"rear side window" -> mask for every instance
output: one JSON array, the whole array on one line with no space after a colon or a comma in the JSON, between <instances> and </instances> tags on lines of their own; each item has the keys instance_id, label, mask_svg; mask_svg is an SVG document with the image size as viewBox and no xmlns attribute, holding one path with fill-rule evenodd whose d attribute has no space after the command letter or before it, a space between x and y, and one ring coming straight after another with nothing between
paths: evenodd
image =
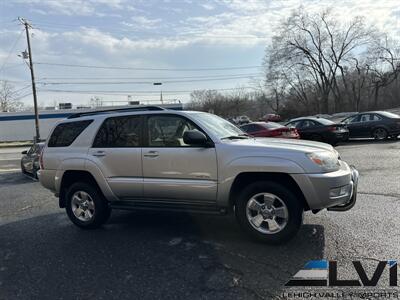
<instances>
[{"instance_id":1,"label":"rear side window","mask_svg":"<svg viewBox=\"0 0 400 300\"><path fill-rule=\"evenodd\" d=\"M49 140L48 147L66 147L72 144L77 137L92 123L92 120L84 120L86 121L81 121L65 123L59 124L54 130Z\"/></svg>"},{"instance_id":2,"label":"rear side window","mask_svg":"<svg viewBox=\"0 0 400 300\"><path fill-rule=\"evenodd\" d=\"M93 148L103 148L126 147L139 147L141 138L141 116L126 116L124 117L120 117L110 118L106 119L100 128L97 134L93 144Z\"/></svg>"}]
</instances>

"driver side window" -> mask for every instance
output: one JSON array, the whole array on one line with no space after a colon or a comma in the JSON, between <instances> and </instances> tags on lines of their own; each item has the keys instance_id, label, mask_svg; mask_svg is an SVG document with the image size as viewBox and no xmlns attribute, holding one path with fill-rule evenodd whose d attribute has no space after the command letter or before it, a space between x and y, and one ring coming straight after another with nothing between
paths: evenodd
<instances>
[{"instance_id":1,"label":"driver side window","mask_svg":"<svg viewBox=\"0 0 400 300\"><path fill-rule=\"evenodd\" d=\"M155 116L150 116L148 119L148 147L186 147L191 146L184 143L183 139L183 135L185 131L192 130L198 130L194 125L194 124L184 118L177 116L164 116L159 115Z\"/></svg>"},{"instance_id":2,"label":"driver side window","mask_svg":"<svg viewBox=\"0 0 400 300\"><path fill-rule=\"evenodd\" d=\"M343 123L347 124L359 122L360 116L361 115L355 115L357 116L350 117L344 120Z\"/></svg>"}]
</instances>

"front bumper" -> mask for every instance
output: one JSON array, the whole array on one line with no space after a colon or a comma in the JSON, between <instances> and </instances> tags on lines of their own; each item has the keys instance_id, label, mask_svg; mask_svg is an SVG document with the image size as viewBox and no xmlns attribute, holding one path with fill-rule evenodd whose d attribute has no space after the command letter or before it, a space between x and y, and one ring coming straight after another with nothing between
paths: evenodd
<instances>
[{"instance_id":1,"label":"front bumper","mask_svg":"<svg viewBox=\"0 0 400 300\"><path fill-rule=\"evenodd\" d=\"M347 203L328 208L329 211L338 211L340 212L350 210L355 205L357 198L357 189L358 185L359 173L355 168L354 166L351 166L352 184L350 199Z\"/></svg>"},{"instance_id":2,"label":"front bumper","mask_svg":"<svg viewBox=\"0 0 400 300\"><path fill-rule=\"evenodd\" d=\"M292 174L292 176L302 191L310 210L320 210L326 208L333 211L345 211L351 209L355 204L356 199L359 174L357 170L353 166L351 167L345 162L341 161L341 166L340 170L333 172L318 174ZM347 192L343 194L336 195L332 195L332 191L336 190L341 188L344 188Z\"/></svg>"}]
</instances>

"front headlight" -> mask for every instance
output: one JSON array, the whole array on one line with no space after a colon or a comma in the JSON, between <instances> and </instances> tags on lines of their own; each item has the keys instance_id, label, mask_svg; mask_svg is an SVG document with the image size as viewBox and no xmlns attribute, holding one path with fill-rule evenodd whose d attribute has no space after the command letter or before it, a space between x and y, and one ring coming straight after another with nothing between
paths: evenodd
<instances>
[{"instance_id":1,"label":"front headlight","mask_svg":"<svg viewBox=\"0 0 400 300\"><path fill-rule=\"evenodd\" d=\"M321 152L316 152L308 153L307 155L310 160L321 167L323 170L329 172L338 170L340 166L340 165L337 154L336 156L336 153L325 151L319 151Z\"/></svg>"}]
</instances>

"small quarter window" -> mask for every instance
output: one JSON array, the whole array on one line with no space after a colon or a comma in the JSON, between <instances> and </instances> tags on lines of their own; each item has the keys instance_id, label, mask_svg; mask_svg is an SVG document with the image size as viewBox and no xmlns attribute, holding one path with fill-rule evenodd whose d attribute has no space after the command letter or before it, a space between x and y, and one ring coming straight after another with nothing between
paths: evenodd
<instances>
[{"instance_id":1,"label":"small quarter window","mask_svg":"<svg viewBox=\"0 0 400 300\"><path fill-rule=\"evenodd\" d=\"M81 121L65 123L59 124L54 130L49 140L48 147L66 147L70 146L81 133L88 127L92 120L84 120L86 121Z\"/></svg>"}]
</instances>

